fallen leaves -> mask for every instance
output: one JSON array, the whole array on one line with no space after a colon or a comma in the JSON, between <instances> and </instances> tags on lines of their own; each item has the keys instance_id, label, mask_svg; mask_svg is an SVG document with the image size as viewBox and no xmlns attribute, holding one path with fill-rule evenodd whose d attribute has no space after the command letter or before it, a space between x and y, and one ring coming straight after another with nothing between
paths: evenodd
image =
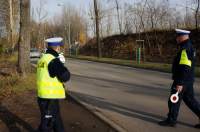
<instances>
[{"instance_id":1,"label":"fallen leaves","mask_svg":"<svg viewBox=\"0 0 200 132\"><path fill-rule=\"evenodd\" d=\"M1 57L0 64L0 83L1 81L0 86L0 98L3 98L12 96L12 95L16 93L12 91L11 88L13 86L17 83L15 82L19 82L19 79L17 73L17 66L12 60L18 61L17 60L14 55L14 57L9 56L9 57L4 56L6 57Z\"/></svg>"},{"instance_id":2,"label":"fallen leaves","mask_svg":"<svg viewBox=\"0 0 200 132\"><path fill-rule=\"evenodd\" d=\"M80 122L76 122L77 125L83 124Z\"/></svg>"}]
</instances>

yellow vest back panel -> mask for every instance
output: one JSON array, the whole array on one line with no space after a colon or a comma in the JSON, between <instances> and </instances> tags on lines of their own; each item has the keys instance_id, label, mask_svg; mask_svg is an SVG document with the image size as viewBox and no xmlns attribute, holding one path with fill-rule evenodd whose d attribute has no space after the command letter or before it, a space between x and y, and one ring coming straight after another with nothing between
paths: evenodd
<instances>
[{"instance_id":1,"label":"yellow vest back panel","mask_svg":"<svg viewBox=\"0 0 200 132\"><path fill-rule=\"evenodd\" d=\"M64 90L62 82L61 82L56 78L58 77L51 78L48 71L48 65L51 60L55 58L53 55L49 54L44 54L41 59L37 62L37 83L38 93L38 97L49 99L61 99L65 98L65 90Z\"/></svg>"}]
</instances>

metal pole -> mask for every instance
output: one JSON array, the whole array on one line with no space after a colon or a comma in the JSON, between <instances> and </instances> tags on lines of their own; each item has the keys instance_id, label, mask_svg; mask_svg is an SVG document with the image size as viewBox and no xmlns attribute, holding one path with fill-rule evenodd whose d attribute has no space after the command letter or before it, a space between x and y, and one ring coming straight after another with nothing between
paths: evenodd
<instances>
[{"instance_id":1,"label":"metal pole","mask_svg":"<svg viewBox=\"0 0 200 132\"><path fill-rule=\"evenodd\" d=\"M74 45L74 49L73 47L74 55L75 57L75 43Z\"/></svg>"},{"instance_id":2,"label":"metal pole","mask_svg":"<svg viewBox=\"0 0 200 132\"><path fill-rule=\"evenodd\" d=\"M143 54L144 60L143 60L145 64L145 52L144 41L143 42Z\"/></svg>"},{"instance_id":3,"label":"metal pole","mask_svg":"<svg viewBox=\"0 0 200 132\"><path fill-rule=\"evenodd\" d=\"M137 41L135 41L136 54L136 63L137 61Z\"/></svg>"},{"instance_id":4,"label":"metal pole","mask_svg":"<svg viewBox=\"0 0 200 132\"><path fill-rule=\"evenodd\" d=\"M139 64L140 62L140 46L139 49L139 54L138 52L139 56Z\"/></svg>"}]
</instances>

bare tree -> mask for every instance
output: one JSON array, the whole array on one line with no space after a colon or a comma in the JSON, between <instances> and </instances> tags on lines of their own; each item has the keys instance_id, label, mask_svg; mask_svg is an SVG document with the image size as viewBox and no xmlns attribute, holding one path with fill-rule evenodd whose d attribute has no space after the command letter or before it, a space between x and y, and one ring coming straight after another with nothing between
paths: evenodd
<instances>
[{"instance_id":1,"label":"bare tree","mask_svg":"<svg viewBox=\"0 0 200 132\"><path fill-rule=\"evenodd\" d=\"M95 11L93 5L89 4L89 13L88 14L92 21L91 29L92 29L94 36L97 36L95 35L96 33L96 19L94 18L95 14Z\"/></svg>"},{"instance_id":2,"label":"bare tree","mask_svg":"<svg viewBox=\"0 0 200 132\"><path fill-rule=\"evenodd\" d=\"M147 0L146 0L144 6L142 6L142 12L141 19L141 23L143 27L144 31L146 35L149 46L151 54L152 56L153 54L149 40L146 30L146 29L143 19L144 15L142 14L144 14L147 2Z\"/></svg>"},{"instance_id":3,"label":"bare tree","mask_svg":"<svg viewBox=\"0 0 200 132\"><path fill-rule=\"evenodd\" d=\"M22 75L22 77L26 79L27 78L29 77L30 69L30 0L21 0L20 7L20 34L19 45L18 62L18 73Z\"/></svg>"},{"instance_id":4,"label":"bare tree","mask_svg":"<svg viewBox=\"0 0 200 132\"><path fill-rule=\"evenodd\" d=\"M14 46L15 42L14 44L15 32L13 32L17 30L18 29L14 27L17 27L18 23L19 15L19 0L1 0L0 3L0 18L1 22L0 20L1 29L5 29L8 35L7 34L8 38L8 43L11 39L11 43L9 47L6 47L10 49L12 48L12 50L10 50L10 53L14 54Z\"/></svg>"},{"instance_id":5,"label":"bare tree","mask_svg":"<svg viewBox=\"0 0 200 132\"><path fill-rule=\"evenodd\" d=\"M112 21L113 23L112 18L112 16L109 12L107 15L107 28L106 26L107 35L108 37L111 33L112 29Z\"/></svg>"},{"instance_id":6,"label":"bare tree","mask_svg":"<svg viewBox=\"0 0 200 132\"><path fill-rule=\"evenodd\" d=\"M122 28L121 24L119 11L120 7L119 8L118 0L115 0L117 12L118 22L119 26L120 34L122 34Z\"/></svg>"},{"instance_id":7,"label":"bare tree","mask_svg":"<svg viewBox=\"0 0 200 132\"><path fill-rule=\"evenodd\" d=\"M132 6L127 3L125 3L124 6L124 14L121 16L124 16L124 31L122 31L126 34L129 34L133 33L133 28L134 26L133 25L134 21L133 23L134 15L133 16L131 10Z\"/></svg>"},{"instance_id":8,"label":"bare tree","mask_svg":"<svg viewBox=\"0 0 200 132\"><path fill-rule=\"evenodd\" d=\"M198 4L197 6L196 13L196 30L198 30L198 18L199 6L199 0L198 1L197 5Z\"/></svg>"},{"instance_id":9,"label":"bare tree","mask_svg":"<svg viewBox=\"0 0 200 132\"><path fill-rule=\"evenodd\" d=\"M162 56L162 52L158 43L157 33L156 29L157 31L157 26L159 21L162 20L163 16L167 15L167 13L165 12L161 12L161 8L160 4L158 7L156 4L155 0L151 0L148 4L148 8L150 9L150 17L152 29L154 30L155 35L156 39L156 43L158 47L161 58Z\"/></svg>"},{"instance_id":10,"label":"bare tree","mask_svg":"<svg viewBox=\"0 0 200 132\"><path fill-rule=\"evenodd\" d=\"M6 0L2 0L1 2L0 0L0 11L1 17L0 15L1 19L1 22L0 20L1 24L1 29L7 30L7 33L9 37L8 38L8 42L10 38L10 1Z\"/></svg>"},{"instance_id":11,"label":"bare tree","mask_svg":"<svg viewBox=\"0 0 200 132\"><path fill-rule=\"evenodd\" d=\"M101 58L101 51L100 42L99 29L99 19L98 8L96 0L94 0L95 16L96 20L96 33L97 41L97 45L98 49L97 47L98 51L98 58Z\"/></svg>"},{"instance_id":12,"label":"bare tree","mask_svg":"<svg viewBox=\"0 0 200 132\"><path fill-rule=\"evenodd\" d=\"M122 27L120 17L120 6L118 0L114 0L113 3L114 1L116 5L117 6L113 8L116 8L117 12L118 25L120 33L121 35L122 33ZM108 2L112 2L112 0L108 0Z\"/></svg>"},{"instance_id":13,"label":"bare tree","mask_svg":"<svg viewBox=\"0 0 200 132\"><path fill-rule=\"evenodd\" d=\"M38 34L38 38L37 38L39 41L40 43L41 39L40 35L41 25L42 21L48 14L46 11L43 17L42 14L42 12L45 4L47 4L47 0L40 0L40 7L38 8L37 6L36 10L38 14L39 20L39 25ZM42 39L43 41L43 38ZM37 48L38 50L38 47Z\"/></svg>"},{"instance_id":14,"label":"bare tree","mask_svg":"<svg viewBox=\"0 0 200 132\"><path fill-rule=\"evenodd\" d=\"M31 27L30 25L31 33L30 41L31 43L30 48L37 48L37 39L38 35L37 37L37 31L34 29L38 29L36 28L37 26L37 22L35 20L35 11L33 7L32 6L31 12L32 10L31 15Z\"/></svg>"},{"instance_id":15,"label":"bare tree","mask_svg":"<svg viewBox=\"0 0 200 132\"><path fill-rule=\"evenodd\" d=\"M12 0L9 0L10 10L10 20L11 34L11 39L12 51L12 55L14 53L14 49L13 36L13 11Z\"/></svg>"}]
</instances>

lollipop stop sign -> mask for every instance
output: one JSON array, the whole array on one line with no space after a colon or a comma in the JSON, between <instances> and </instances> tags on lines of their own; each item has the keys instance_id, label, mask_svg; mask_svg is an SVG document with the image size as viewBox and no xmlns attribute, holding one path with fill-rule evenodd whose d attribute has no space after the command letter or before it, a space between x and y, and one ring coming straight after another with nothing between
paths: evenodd
<instances>
[{"instance_id":1,"label":"lollipop stop sign","mask_svg":"<svg viewBox=\"0 0 200 132\"><path fill-rule=\"evenodd\" d=\"M178 91L176 94L171 95L170 99L172 103L177 103L179 99L178 95Z\"/></svg>"}]
</instances>

